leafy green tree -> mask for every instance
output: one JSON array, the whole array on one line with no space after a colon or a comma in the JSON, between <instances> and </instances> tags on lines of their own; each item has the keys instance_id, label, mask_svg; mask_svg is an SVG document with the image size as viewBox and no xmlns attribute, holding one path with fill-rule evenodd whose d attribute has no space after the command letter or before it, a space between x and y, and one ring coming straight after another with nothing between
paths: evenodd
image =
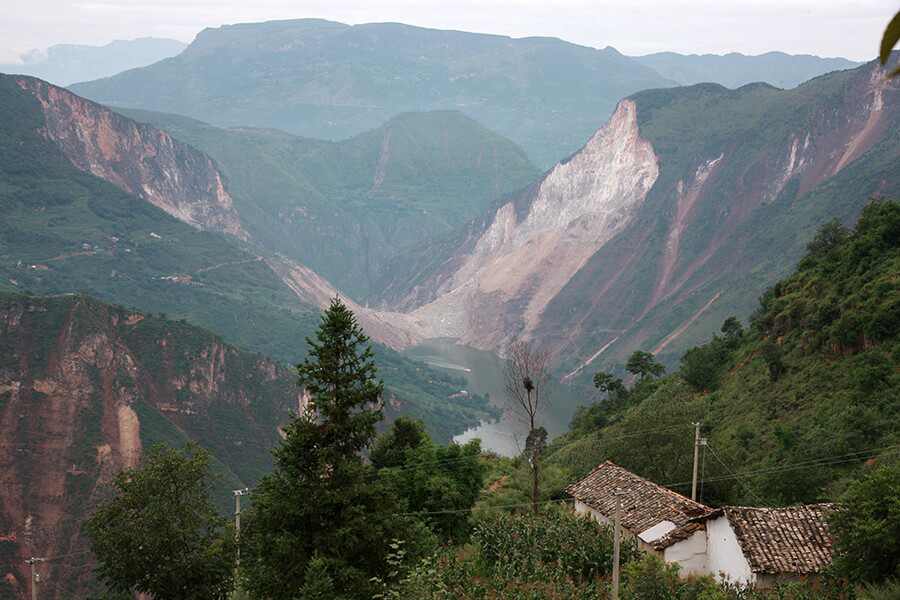
<instances>
[{"instance_id":1,"label":"leafy green tree","mask_svg":"<svg viewBox=\"0 0 900 600\"><path fill-rule=\"evenodd\" d=\"M830 521L831 530L835 536L834 547L835 551L834 566L838 573L855 582L878 583L900 576L900 461L895 460L874 469L863 479L851 485L841 498L839 510L832 514Z\"/></svg>"},{"instance_id":2,"label":"leafy green tree","mask_svg":"<svg viewBox=\"0 0 900 600\"><path fill-rule=\"evenodd\" d=\"M368 596L368 579L384 573L391 539L414 540L412 548L420 548L428 533L417 521L403 515L391 485L364 463L361 452L369 446L375 434L375 424L383 417L380 403L383 385L376 378L376 370L368 340L349 309L336 298L324 313L314 341L308 338L309 356L298 368L298 384L304 388L309 400L304 409L285 428L285 440L274 450L276 471L263 477L254 495L254 506L248 513L246 530L242 536L242 561L247 589L255 595L273 600L294 600L298 590L307 590L310 598L327 592L315 580L331 579L334 597L361 598Z\"/></svg>"},{"instance_id":3,"label":"leafy green tree","mask_svg":"<svg viewBox=\"0 0 900 600\"><path fill-rule=\"evenodd\" d=\"M141 470L124 469L113 478L116 497L101 504L83 526L96 559L98 576L114 594L146 593L156 597L176 600L202 598L225 599L231 590L235 555L233 529L217 510L210 496L211 473L209 469L210 453L190 444L180 450L159 444L145 452Z\"/></svg>"},{"instance_id":4,"label":"leafy green tree","mask_svg":"<svg viewBox=\"0 0 900 600\"><path fill-rule=\"evenodd\" d=\"M378 469L397 467L407 463L407 452L418 448L424 442L431 442L430 438L427 433L423 422L406 415L402 415L391 423L390 428L378 437L372 450L370 457L373 466Z\"/></svg>"},{"instance_id":5,"label":"leafy green tree","mask_svg":"<svg viewBox=\"0 0 900 600\"><path fill-rule=\"evenodd\" d=\"M721 331L725 336L726 343L730 349L736 348L743 336L744 331L739 319L733 316L726 318L721 328Z\"/></svg>"},{"instance_id":6,"label":"leafy green tree","mask_svg":"<svg viewBox=\"0 0 900 600\"><path fill-rule=\"evenodd\" d=\"M607 398L610 399L614 396L620 395L626 391L621 379L615 378L611 373L600 371L595 374L593 381L595 388L599 389L602 392L607 394Z\"/></svg>"},{"instance_id":7,"label":"leafy green tree","mask_svg":"<svg viewBox=\"0 0 900 600\"><path fill-rule=\"evenodd\" d=\"M653 553L647 553L639 560L633 561L625 565L623 569L623 583L621 593L622 600L669 600L678 597L679 580L677 564L667 564L657 555Z\"/></svg>"},{"instance_id":8,"label":"leafy green tree","mask_svg":"<svg viewBox=\"0 0 900 600\"><path fill-rule=\"evenodd\" d=\"M467 539L470 527L470 516L467 511L474 506L483 487L486 464L480 459L481 449L479 440L473 440L464 445L452 444L446 447L435 445L425 431L423 422L404 416L392 422L391 428L380 436L372 453L373 463L388 467L379 473L391 482L399 498L406 503L406 512L423 512L425 522L440 538L458 542Z\"/></svg>"},{"instance_id":9,"label":"leafy green tree","mask_svg":"<svg viewBox=\"0 0 900 600\"><path fill-rule=\"evenodd\" d=\"M768 368L771 381L777 381L781 375L785 373L787 369L783 359L783 353L780 345L772 340L768 340L761 345L761 355Z\"/></svg>"},{"instance_id":10,"label":"leafy green tree","mask_svg":"<svg viewBox=\"0 0 900 600\"><path fill-rule=\"evenodd\" d=\"M627 359L626 368L631 374L639 375L641 380L643 380L648 377L661 377L665 372L665 367L661 364L657 363L652 353L637 350Z\"/></svg>"}]
</instances>

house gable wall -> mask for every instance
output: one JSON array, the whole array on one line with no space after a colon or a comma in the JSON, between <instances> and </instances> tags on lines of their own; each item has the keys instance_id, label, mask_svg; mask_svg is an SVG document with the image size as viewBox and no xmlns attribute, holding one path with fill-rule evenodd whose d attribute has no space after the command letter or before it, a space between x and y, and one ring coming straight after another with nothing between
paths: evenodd
<instances>
[{"instance_id":1,"label":"house gable wall","mask_svg":"<svg viewBox=\"0 0 900 600\"><path fill-rule=\"evenodd\" d=\"M708 572L714 575L718 581L728 580L734 583L755 583L756 577L744 555L735 533L725 516L716 518L706 521L707 551L707 566Z\"/></svg>"},{"instance_id":2,"label":"house gable wall","mask_svg":"<svg viewBox=\"0 0 900 600\"><path fill-rule=\"evenodd\" d=\"M706 531L701 529L694 532L691 536L664 549L662 553L663 559L668 563L677 563L679 567L679 575L685 577L692 575L705 575L710 573L707 567L707 542Z\"/></svg>"}]
</instances>

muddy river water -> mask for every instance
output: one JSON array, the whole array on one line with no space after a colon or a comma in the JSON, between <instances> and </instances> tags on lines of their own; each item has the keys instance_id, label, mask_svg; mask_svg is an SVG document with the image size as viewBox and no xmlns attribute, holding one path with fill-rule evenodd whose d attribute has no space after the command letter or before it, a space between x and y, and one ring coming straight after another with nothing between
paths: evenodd
<instances>
[{"instance_id":1,"label":"muddy river water","mask_svg":"<svg viewBox=\"0 0 900 600\"><path fill-rule=\"evenodd\" d=\"M482 395L489 395L490 404L503 408L505 397L504 390L503 361L492 353L457 344L451 339L433 339L405 350L404 354L411 359L424 362L437 369L456 376L464 377L467 381L469 390ZM484 447L500 454L511 456L519 453L524 446L527 428L505 414L500 420L495 422L485 422L457 436L454 441L463 443L474 438L480 438ZM541 423L548 431L551 438L565 432L576 407L588 403L591 399L582 397L566 386L555 384L551 391L550 402Z\"/></svg>"}]
</instances>

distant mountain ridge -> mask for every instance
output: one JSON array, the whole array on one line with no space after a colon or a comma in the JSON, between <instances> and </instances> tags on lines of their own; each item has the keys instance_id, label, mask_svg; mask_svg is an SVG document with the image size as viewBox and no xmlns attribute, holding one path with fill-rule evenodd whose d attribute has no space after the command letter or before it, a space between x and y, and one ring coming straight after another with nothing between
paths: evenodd
<instances>
[{"instance_id":1,"label":"distant mountain ridge","mask_svg":"<svg viewBox=\"0 0 900 600\"><path fill-rule=\"evenodd\" d=\"M176 55L186 48L187 44L173 39L145 37L132 40L116 40L103 46L63 44L53 46L44 51L32 50L21 57L21 63L9 64L0 64L0 72L34 76L61 86L66 86L73 83L107 77L133 68L145 66Z\"/></svg>"},{"instance_id":2,"label":"distant mountain ridge","mask_svg":"<svg viewBox=\"0 0 900 600\"><path fill-rule=\"evenodd\" d=\"M315 19L231 25L202 31L182 55L147 67L71 87L76 93L104 104L182 114L219 126L273 127L304 136L333 140L346 138L378 126L401 112L457 109L522 146L537 165L545 167L576 150L610 114L619 98L642 89L674 84L611 48L598 50L550 38L515 39L504 36L428 29L395 23L351 25Z\"/></svg>"},{"instance_id":3,"label":"distant mountain ridge","mask_svg":"<svg viewBox=\"0 0 900 600\"><path fill-rule=\"evenodd\" d=\"M423 28L396 23L371 23L352 26L317 18L229 25L203 30L181 55L144 68L73 86L74 92L107 105L186 115L221 127L246 126L280 129L303 136L332 140L347 138L378 126L399 113L412 111L459 110L522 146L534 162L543 169L576 151L610 115L620 99L641 90L708 81L734 87L759 80L780 87L792 87L816 75L858 65L850 61L770 53L759 56L686 56L669 53L627 58L612 47L597 49L543 37L522 38Z\"/></svg>"},{"instance_id":4,"label":"distant mountain ridge","mask_svg":"<svg viewBox=\"0 0 900 600\"><path fill-rule=\"evenodd\" d=\"M762 82L781 88L792 88L819 75L833 71L855 68L862 63L840 58L826 58L810 55L791 55L781 52L770 52L752 56L734 52L723 55L706 54L700 55L695 54L685 55L672 52L662 52L647 55L631 57L636 61L657 71L661 76L674 81L681 85L690 85L706 82L717 83L729 88L737 88L751 83Z\"/></svg>"}]
</instances>

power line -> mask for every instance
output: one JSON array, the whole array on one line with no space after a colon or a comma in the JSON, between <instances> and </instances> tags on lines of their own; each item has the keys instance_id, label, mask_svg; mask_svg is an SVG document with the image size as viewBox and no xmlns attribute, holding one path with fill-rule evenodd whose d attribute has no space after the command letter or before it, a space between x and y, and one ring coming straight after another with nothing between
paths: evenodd
<instances>
[{"instance_id":1,"label":"power line","mask_svg":"<svg viewBox=\"0 0 900 600\"><path fill-rule=\"evenodd\" d=\"M719 462L726 470L731 475L747 489L747 490L762 506L766 506L766 503L739 477L733 473L720 457L716 454L712 448L707 443L707 448L709 451Z\"/></svg>"},{"instance_id":2,"label":"power line","mask_svg":"<svg viewBox=\"0 0 900 600\"><path fill-rule=\"evenodd\" d=\"M739 477L747 477L757 475L827 466L866 459L874 456L892 454L900 451L900 445L892 446L839 455L795 463L788 463L773 467L742 472ZM737 475L724 475L704 479L705 482L715 482L736 479ZM691 484L691 480L665 484L663 487L677 487Z\"/></svg>"},{"instance_id":3,"label":"power line","mask_svg":"<svg viewBox=\"0 0 900 600\"><path fill-rule=\"evenodd\" d=\"M465 513L485 510L522 507L530 507L536 504L542 505L551 503L568 502L572 500L567 498L565 499L556 499L541 501L536 503L530 502L510 504L483 506L477 506L465 509L451 509L436 511L421 511L402 513L396 513L392 516L415 516Z\"/></svg>"},{"instance_id":4,"label":"power line","mask_svg":"<svg viewBox=\"0 0 900 600\"><path fill-rule=\"evenodd\" d=\"M53 561L59 560L64 558L68 558L74 556L78 556L91 553L91 550L84 550L67 554L50 557L46 559L48 562Z\"/></svg>"}]
</instances>

